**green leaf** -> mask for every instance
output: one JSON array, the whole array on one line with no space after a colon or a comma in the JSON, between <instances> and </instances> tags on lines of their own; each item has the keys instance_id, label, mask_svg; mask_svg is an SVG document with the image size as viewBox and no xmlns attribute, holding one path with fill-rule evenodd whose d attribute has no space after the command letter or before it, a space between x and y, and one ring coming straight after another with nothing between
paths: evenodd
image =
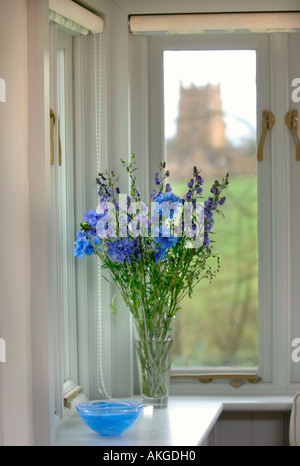
<instances>
[{"instance_id":1,"label":"green leaf","mask_svg":"<svg viewBox=\"0 0 300 466\"><path fill-rule=\"evenodd\" d=\"M112 302L110 306L111 310L113 313L113 314L117 314L117 311L114 303L115 299L115 296L116 298L117 294L115 294L112 299Z\"/></svg>"}]
</instances>

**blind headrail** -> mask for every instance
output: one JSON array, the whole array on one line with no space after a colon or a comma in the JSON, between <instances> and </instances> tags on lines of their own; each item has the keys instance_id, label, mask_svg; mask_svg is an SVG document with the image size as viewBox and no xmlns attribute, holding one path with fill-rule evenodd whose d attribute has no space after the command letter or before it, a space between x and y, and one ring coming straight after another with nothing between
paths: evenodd
<instances>
[{"instance_id":1,"label":"blind headrail","mask_svg":"<svg viewBox=\"0 0 300 466\"><path fill-rule=\"evenodd\" d=\"M208 13L186 14L137 15L131 15L129 21L130 31L134 34L196 34L208 32L262 32L296 32L300 31L300 12L272 12L268 13Z\"/></svg>"},{"instance_id":2,"label":"blind headrail","mask_svg":"<svg viewBox=\"0 0 300 466\"><path fill-rule=\"evenodd\" d=\"M84 31L87 30L93 33L99 33L103 31L103 25L104 27L103 19L99 16L93 13L70 0L49 0L49 10L55 13L61 17L66 19L77 25L81 26Z\"/></svg>"}]
</instances>

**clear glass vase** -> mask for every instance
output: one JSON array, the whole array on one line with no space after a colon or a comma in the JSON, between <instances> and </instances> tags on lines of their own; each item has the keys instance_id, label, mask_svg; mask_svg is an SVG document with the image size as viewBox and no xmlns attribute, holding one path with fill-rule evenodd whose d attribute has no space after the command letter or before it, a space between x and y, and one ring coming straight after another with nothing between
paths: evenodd
<instances>
[{"instance_id":1,"label":"clear glass vase","mask_svg":"<svg viewBox=\"0 0 300 466\"><path fill-rule=\"evenodd\" d=\"M168 402L172 353L173 332L174 324L174 318L170 318L134 319L134 340L138 366L140 386L142 401L145 406L152 406L155 408L163 408L167 407Z\"/></svg>"}]
</instances>

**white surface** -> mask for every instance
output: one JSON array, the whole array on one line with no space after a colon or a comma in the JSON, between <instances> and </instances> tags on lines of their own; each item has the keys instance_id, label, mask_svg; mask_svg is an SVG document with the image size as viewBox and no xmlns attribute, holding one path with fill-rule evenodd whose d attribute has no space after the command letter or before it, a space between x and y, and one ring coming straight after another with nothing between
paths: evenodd
<instances>
[{"instance_id":1,"label":"white surface","mask_svg":"<svg viewBox=\"0 0 300 466\"><path fill-rule=\"evenodd\" d=\"M243 412L252 411L290 411L292 406L293 396L242 396L232 397L229 396L225 397L219 398L222 402L224 411L245 411ZM214 398L212 397L205 397L206 401Z\"/></svg>"},{"instance_id":2,"label":"white surface","mask_svg":"<svg viewBox=\"0 0 300 466\"><path fill-rule=\"evenodd\" d=\"M203 445L218 419L222 411L291 411L293 396L282 396L216 397L202 397L192 396L188 397L170 396L168 408L154 410L150 408L145 408L141 416L132 427L119 436L103 437L94 432L86 426L77 413L73 415L56 429L56 446L192 446Z\"/></svg>"},{"instance_id":3,"label":"white surface","mask_svg":"<svg viewBox=\"0 0 300 466\"><path fill-rule=\"evenodd\" d=\"M217 420L222 411L222 403L219 401L204 401L199 397L170 397L168 409L153 409L146 406L141 415L134 425L122 434L118 436L112 436L106 437L99 435L86 426L77 413L73 415L65 422L58 427L56 433L56 445L59 446L197 446L204 442Z\"/></svg>"}]
</instances>

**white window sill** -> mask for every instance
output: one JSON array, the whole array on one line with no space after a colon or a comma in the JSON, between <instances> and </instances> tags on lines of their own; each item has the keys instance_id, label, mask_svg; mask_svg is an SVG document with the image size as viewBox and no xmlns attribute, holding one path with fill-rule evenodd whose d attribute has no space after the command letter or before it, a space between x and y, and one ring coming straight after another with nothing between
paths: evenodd
<instances>
[{"instance_id":1,"label":"white window sill","mask_svg":"<svg viewBox=\"0 0 300 466\"><path fill-rule=\"evenodd\" d=\"M157 409L145 408L140 417L132 427L119 436L103 437L88 428L76 413L71 416L56 429L56 446L178 446L196 446L205 445L207 438L215 425L222 411L290 411L293 397L283 396L221 397L171 396L167 409Z\"/></svg>"}]
</instances>

